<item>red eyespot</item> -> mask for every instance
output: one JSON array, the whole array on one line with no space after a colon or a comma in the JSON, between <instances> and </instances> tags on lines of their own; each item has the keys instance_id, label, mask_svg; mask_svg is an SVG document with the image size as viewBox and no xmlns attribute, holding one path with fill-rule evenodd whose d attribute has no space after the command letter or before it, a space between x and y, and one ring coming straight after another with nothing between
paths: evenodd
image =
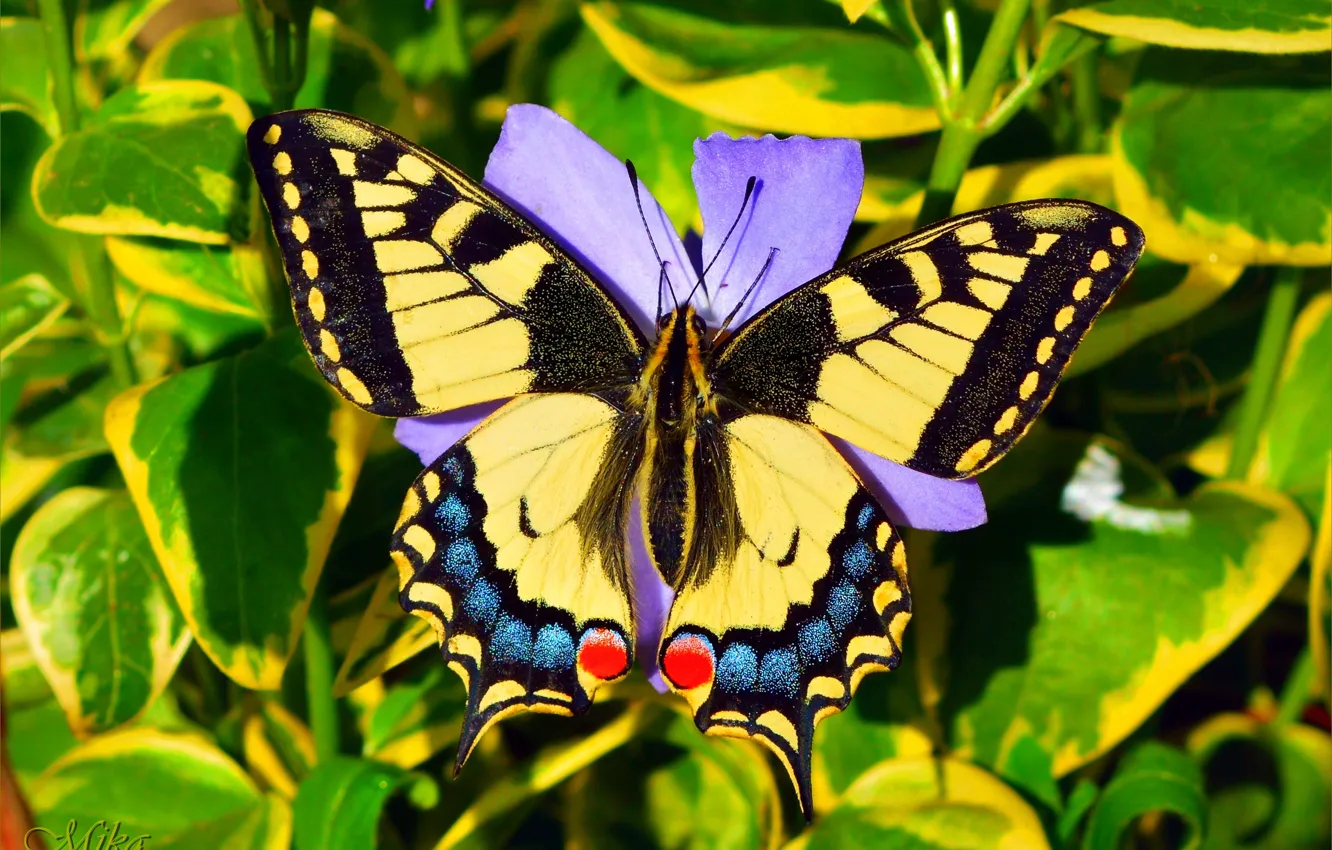
<instances>
[{"instance_id":1,"label":"red eyespot","mask_svg":"<svg viewBox=\"0 0 1332 850\"><path fill-rule=\"evenodd\" d=\"M703 636L692 634L683 634L672 640L664 653L663 666L665 674L677 689L687 690L712 681L714 670L714 655L710 642Z\"/></svg>"},{"instance_id":2,"label":"red eyespot","mask_svg":"<svg viewBox=\"0 0 1332 850\"><path fill-rule=\"evenodd\" d=\"M593 628L585 632L580 642L578 657L578 665L588 673L600 679L611 680L623 674L628 666L628 655L626 645L622 637L614 631L604 628Z\"/></svg>"}]
</instances>

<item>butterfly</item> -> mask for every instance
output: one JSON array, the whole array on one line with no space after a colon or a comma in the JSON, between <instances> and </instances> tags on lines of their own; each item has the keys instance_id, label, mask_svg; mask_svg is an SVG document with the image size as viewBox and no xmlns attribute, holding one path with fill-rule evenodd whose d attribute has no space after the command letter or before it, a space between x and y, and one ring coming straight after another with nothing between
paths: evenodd
<instances>
[{"instance_id":1,"label":"butterfly","mask_svg":"<svg viewBox=\"0 0 1332 850\"><path fill-rule=\"evenodd\" d=\"M824 432L921 472L953 480L977 475L1005 454L1040 414L1078 343L1137 261L1145 242L1138 226L1106 208L1073 199L1015 203L952 218L852 259L783 296L733 330L709 327L686 299L662 310L650 340L589 270L494 193L428 151L367 121L325 110L300 110L259 118L247 132L249 154L286 268L297 323L318 370L348 400L383 417L413 417L512 398L423 471L407 493L389 548L401 580L401 605L433 624L446 660L468 691L457 767L491 725L522 710L571 715L586 711L599 687L628 675L638 634L626 536L639 530L659 577L675 592L655 659L670 687L686 700L700 731L756 739L771 749L789 772L807 818L811 813L811 758L815 726L847 706L864 674L896 668L911 607L903 536Z\"/></svg>"}]
</instances>

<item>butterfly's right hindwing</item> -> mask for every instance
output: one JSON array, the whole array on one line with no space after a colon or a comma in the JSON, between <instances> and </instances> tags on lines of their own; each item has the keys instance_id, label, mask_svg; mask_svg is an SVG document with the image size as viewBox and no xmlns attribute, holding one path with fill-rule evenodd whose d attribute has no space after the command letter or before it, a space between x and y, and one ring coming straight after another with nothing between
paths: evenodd
<instances>
[{"instance_id":1,"label":"butterfly's right hindwing","mask_svg":"<svg viewBox=\"0 0 1332 850\"><path fill-rule=\"evenodd\" d=\"M343 395L368 410L386 416L422 415L528 392L594 390L632 382L640 369L641 336L623 312L572 258L491 193L427 151L376 126L339 113L305 109L256 120L248 132L249 155L281 249L296 315L307 346L322 373Z\"/></svg>"}]
</instances>

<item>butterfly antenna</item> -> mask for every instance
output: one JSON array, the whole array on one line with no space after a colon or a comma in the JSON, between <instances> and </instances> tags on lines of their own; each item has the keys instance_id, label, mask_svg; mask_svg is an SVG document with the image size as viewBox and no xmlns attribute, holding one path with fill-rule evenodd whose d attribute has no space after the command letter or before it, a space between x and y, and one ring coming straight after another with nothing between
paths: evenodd
<instances>
[{"instance_id":1,"label":"butterfly antenna","mask_svg":"<svg viewBox=\"0 0 1332 850\"><path fill-rule=\"evenodd\" d=\"M718 328L717 335L719 336L726 331L732 321L766 274L772 264L779 249L772 246L765 262L752 283L747 288L732 310Z\"/></svg>"},{"instance_id":2,"label":"butterfly antenna","mask_svg":"<svg viewBox=\"0 0 1332 850\"><path fill-rule=\"evenodd\" d=\"M724 248L733 234L742 218L756 187L756 176L752 175L748 178L741 206L734 220L714 254L713 258L709 262L700 275L698 280L686 300L691 299L694 292L701 287L706 294L708 292L705 280L707 274L719 258Z\"/></svg>"},{"instance_id":3,"label":"butterfly antenna","mask_svg":"<svg viewBox=\"0 0 1332 850\"><path fill-rule=\"evenodd\" d=\"M666 269L666 263L662 260L646 218L640 195L638 178L636 170L631 160L625 159L625 164L642 224L648 238L660 270L658 286L658 301L657 316L661 317L661 282L664 280L673 300L678 303Z\"/></svg>"}]
</instances>

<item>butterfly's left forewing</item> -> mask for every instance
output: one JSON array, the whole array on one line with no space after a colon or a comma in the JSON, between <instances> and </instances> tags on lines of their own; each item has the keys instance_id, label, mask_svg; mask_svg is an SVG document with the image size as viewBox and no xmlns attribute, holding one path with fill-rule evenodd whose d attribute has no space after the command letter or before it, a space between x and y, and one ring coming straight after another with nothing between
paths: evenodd
<instances>
[{"instance_id":1,"label":"butterfly's left forewing","mask_svg":"<svg viewBox=\"0 0 1332 850\"><path fill-rule=\"evenodd\" d=\"M408 494L392 538L391 555L400 572L402 606L434 625L446 660L466 684L468 699L458 758L460 766L482 733L501 718L526 710L563 714L583 713L600 684L622 677L631 665L634 632L623 540L625 519L636 458L633 420L592 394L529 395L510 402L432 464L418 478Z\"/></svg>"},{"instance_id":2,"label":"butterfly's left forewing","mask_svg":"<svg viewBox=\"0 0 1332 850\"><path fill-rule=\"evenodd\" d=\"M631 383L638 375L642 336L602 287L566 252L482 186L426 150L375 125L334 111L302 110L260 118L250 128L246 142L259 187L270 214L291 287L293 308L309 352L326 379L351 401L385 417L423 415L528 392L589 391Z\"/></svg>"},{"instance_id":3,"label":"butterfly's left forewing","mask_svg":"<svg viewBox=\"0 0 1332 850\"><path fill-rule=\"evenodd\" d=\"M901 637L911 612L903 542L882 509L830 443L812 427L767 415L744 415L703 437L717 441L710 464L700 468L699 500L725 498L736 519L736 545L694 547L728 554L715 562L694 561L686 571L664 630L658 661L670 684L688 700L699 728L711 735L753 737L770 747L787 767L806 813L811 811L810 765L814 728L821 719L845 708L864 674L898 666ZM699 535L715 534L717 529L703 527Z\"/></svg>"}]
</instances>

